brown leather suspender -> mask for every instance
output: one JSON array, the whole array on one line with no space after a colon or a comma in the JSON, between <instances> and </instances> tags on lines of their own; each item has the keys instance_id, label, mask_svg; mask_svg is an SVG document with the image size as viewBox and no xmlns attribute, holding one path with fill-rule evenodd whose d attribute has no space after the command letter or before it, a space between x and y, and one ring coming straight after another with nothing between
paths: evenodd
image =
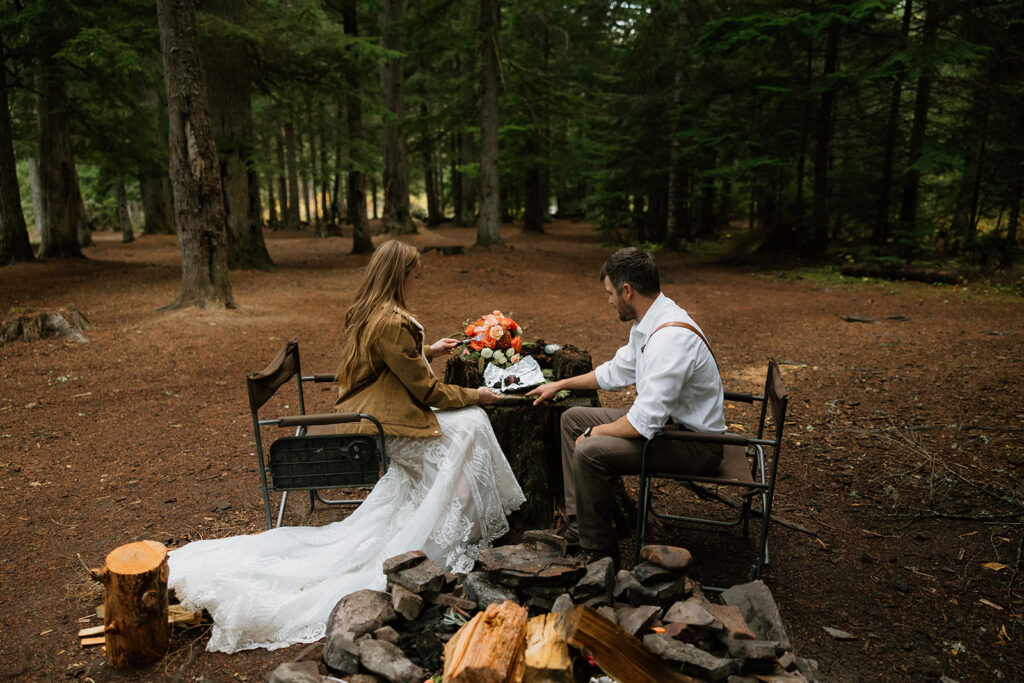
<instances>
[{"instance_id":1,"label":"brown leather suspender","mask_svg":"<svg viewBox=\"0 0 1024 683\"><path fill-rule=\"evenodd\" d=\"M704 342L716 363L716 367L718 367L717 358L716 358L712 348L702 333L695 327L685 322L674 321L664 323L655 328L648 337L647 341L649 342L651 336L660 330L666 327L680 327L688 329L693 332ZM645 343L641 348L641 353L643 353L647 343L646 341Z\"/></svg>"}]
</instances>

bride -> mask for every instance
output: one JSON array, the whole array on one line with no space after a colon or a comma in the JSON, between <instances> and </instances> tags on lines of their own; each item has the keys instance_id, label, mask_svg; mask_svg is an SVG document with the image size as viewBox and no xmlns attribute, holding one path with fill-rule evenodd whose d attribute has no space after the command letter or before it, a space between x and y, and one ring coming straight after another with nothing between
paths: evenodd
<instances>
[{"instance_id":1,"label":"bride","mask_svg":"<svg viewBox=\"0 0 1024 683\"><path fill-rule=\"evenodd\" d=\"M344 520L321 527L279 527L263 533L192 542L169 553L169 586L188 609L206 608L215 622L207 650L229 653L256 647L271 649L322 639L330 612L339 599L358 589L385 589L382 563L388 558L417 548L448 571L469 572L481 550L508 531L507 515L526 501L479 404L493 404L498 396L488 388L469 389L443 383L435 377L427 361L438 354L450 353L457 341L445 338L426 346L422 325L407 311L406 302L420 271L419 254L413 247L398 241L387 241L375 250L353 303L346 313L346 334L338 376L337 411L370 413L382 421L390 467L360 506ZM339 432L366 429L370 425L353 423L338 425Z\"/></svg>"}]
</instances>

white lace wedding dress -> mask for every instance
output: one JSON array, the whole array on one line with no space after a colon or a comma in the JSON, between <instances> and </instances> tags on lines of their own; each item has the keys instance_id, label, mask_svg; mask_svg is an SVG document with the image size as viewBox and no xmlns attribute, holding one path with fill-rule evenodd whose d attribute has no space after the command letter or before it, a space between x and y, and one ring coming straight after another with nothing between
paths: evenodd
<instances>
[{"instance_id":1,"label":"white lace wedding dress","mask_svg":"<svg viewBox=\"0 0 1024 683\"><path fill-rule=\"evenodd\" d=\"M387 558L419 548L445 569L456 572L469 572L481 550L508 531L507 515L526 500L497 442L485 412L477 406L436 412L443 436L424 439L385 437L391 467L353 514L339 522L320 527L281 527L258 534L192 542L169 553L169 586L188 609L206 608L214 619L208 650L228 653L260 647L270 649L316 641L325 635L326 622L337 600L358 589L385 589L382 564Z\"/></svg>"}]
</instances>

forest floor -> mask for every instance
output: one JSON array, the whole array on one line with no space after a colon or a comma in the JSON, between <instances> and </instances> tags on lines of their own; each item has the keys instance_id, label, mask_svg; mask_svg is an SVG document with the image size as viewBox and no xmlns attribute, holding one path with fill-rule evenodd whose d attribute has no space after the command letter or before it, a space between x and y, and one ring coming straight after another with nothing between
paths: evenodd
<instances>
[{"instance_id":1,"label":"forest floor","mask_svg":"<svg viewBox=\"0 0 1024 683\"><path fill-rule=\"evenodd\" d=\"M1024 511L1021 481L1024 476L1024 299L971 285L954 287L843 278L816 270L725 265L692 256L662 253L663 289L700 322L716 351L728 389L760 391L768 356L778 358L791 397L775 512L812 533L775 525L771 532L772 563L764 577L779 605L798 656L818 659L827 680L1024 680ZM85 260L23 264L0 269L0 304L3 312L55 310L73 303L92 321L88 344L59 339L5 344L0 355L0 679L258 681L303 648L224 655L204 652L205 628L177 632L166 660L141 672L119 673L106 667L100 648L80 648L76 631L99 622L92 616L103 595L87 572L120 544L148 538L175 547L192 540L261 530L263 524L244 374L263 367L287 338L299 338L305 372L333 372L338 358L341 322L368 257L349 255L350 238L313 239L309 233L266 233L276 272L231 272L236 310L158 312L180 289L179 254L174 236L148 236L124 245L117 234L97 234ZM608 305L596 273L613 248L583 224L556 222L541 236L523 235L516 225L502 228L507 246L449 256L427 251L413 309L432 338L459 333L465 320L497 308L514 315L528 337L584 346L601 363L626 339L627 329ZM687 546L695 553L697 579L714 586L742 582L752 546L737 533L667 527L657 528L653 539ZM416 246L473 244L475 231L444 226L409 238ZM627 406L631 396L627 391L600 394L606 406ZM329 410L331 388L315 390L311 410ZM833 639L825 625L853 634L850 640ZM628 567L630 541L623 540L623 557Z\"/></svg>"}]
</instances>

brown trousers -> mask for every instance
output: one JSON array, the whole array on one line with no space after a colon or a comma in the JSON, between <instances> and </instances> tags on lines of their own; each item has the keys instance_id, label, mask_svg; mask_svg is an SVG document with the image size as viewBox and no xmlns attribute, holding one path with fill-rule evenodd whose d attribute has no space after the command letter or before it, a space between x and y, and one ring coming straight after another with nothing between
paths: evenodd
<instances>
[{"instance_id":1,"label":"brown trousers","mask_svg":"<svg viewBox=\"0 0 1024 683\"><path fill-rule=\"evenodd\" d=\"M581 548L596 550L606 549L616 545L617 537L614 529L615 485L620 476L639 474L645 440L603 436L586 437L576 446L575 440L587 427L610 423L625 415L627 411L616 409L573 407L564 412L561 418L562 462L567 515L577 515ZM664 441L653 445L648 454L648 466L656 471L686 474L714 474L722 459L722 445Z\"/></svg>"}]
</instances>

